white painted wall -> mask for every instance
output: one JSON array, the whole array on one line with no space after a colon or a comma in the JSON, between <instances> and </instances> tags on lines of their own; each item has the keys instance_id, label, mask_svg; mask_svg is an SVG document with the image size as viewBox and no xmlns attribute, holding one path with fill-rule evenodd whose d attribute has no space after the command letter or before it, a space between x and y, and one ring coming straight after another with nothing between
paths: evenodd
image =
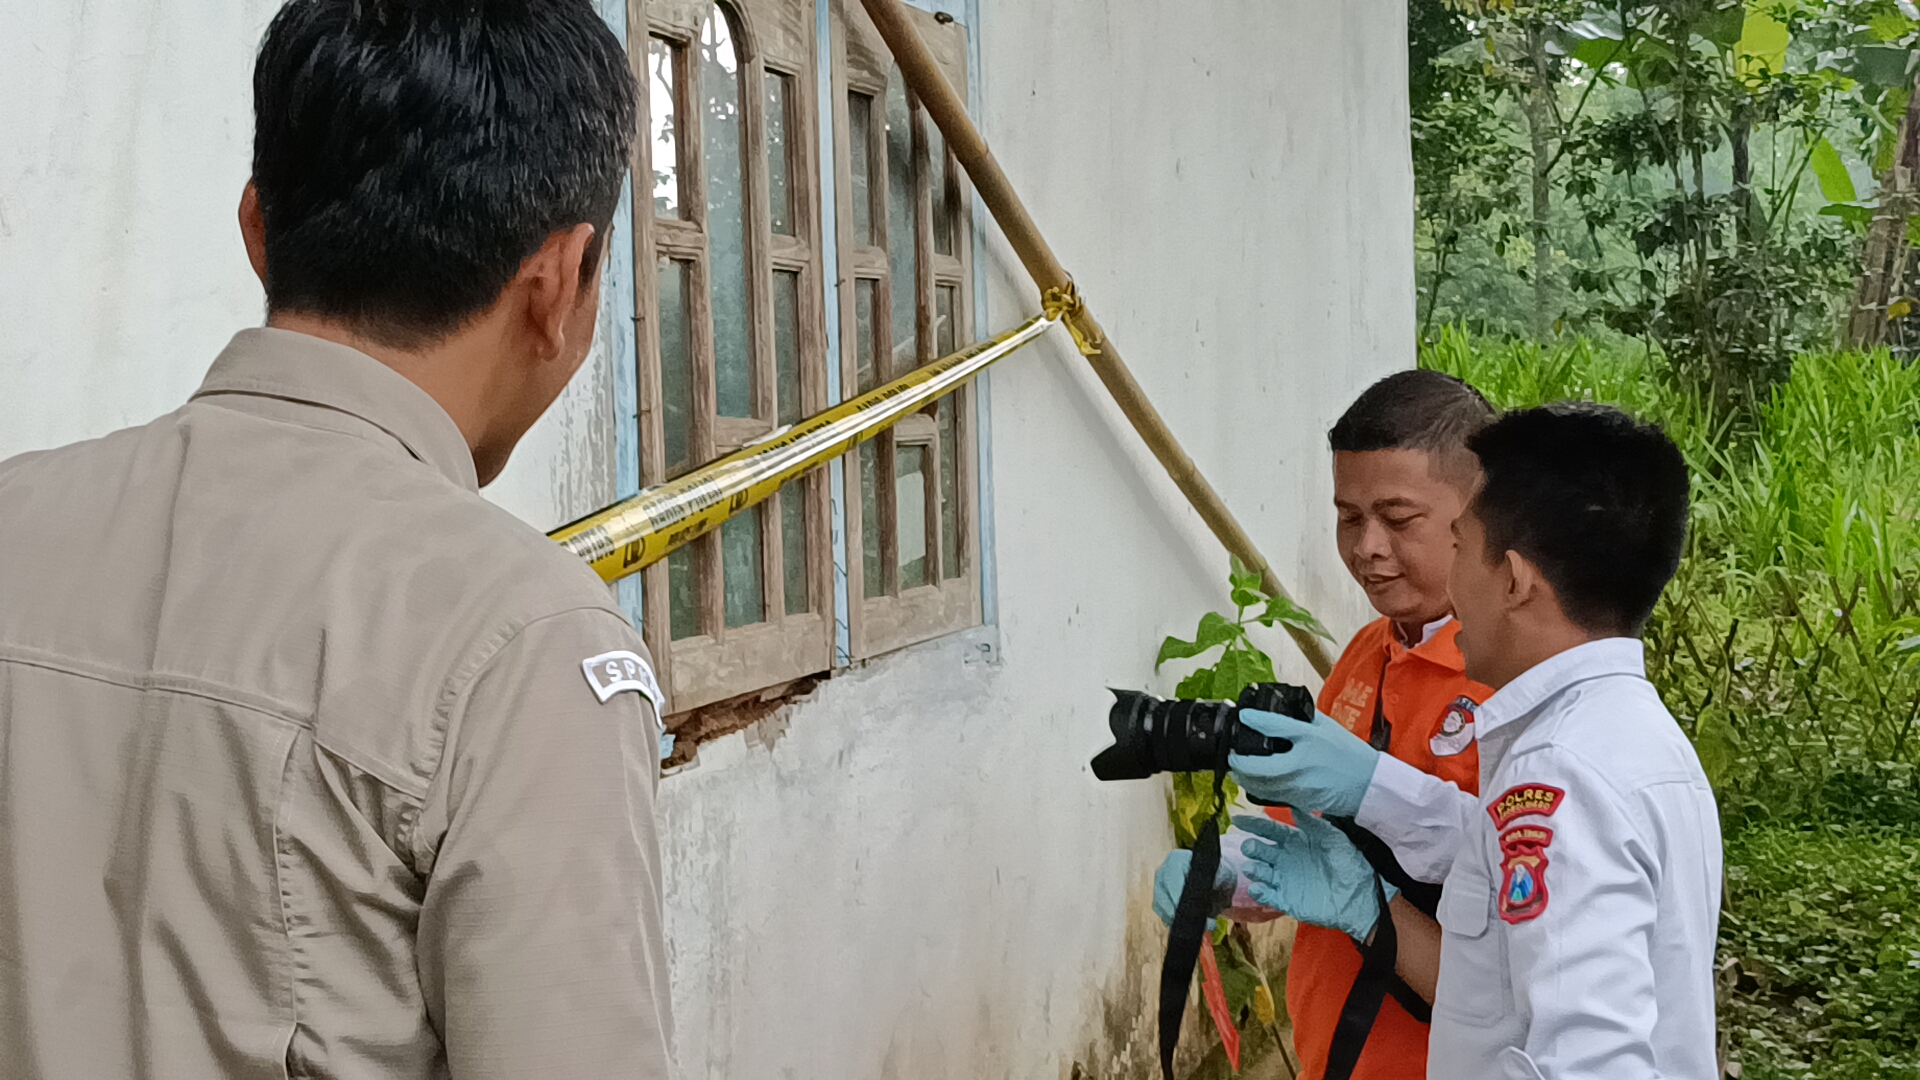
<instances>
[{"instance_id":1,"label":"white painted wall","mask_svg":"<svg viewBox=\"0 0 1920 1080\"><path fill-rule=\"evenodd\" d=\"M912 649L834 678L781 721L706 746L697 767L662 783L680 1061L687 1079L1064 1077L1076 1059L1095 1077L1150 1075L1156 924L1144 907L1149 876L1168 843L1161 787L1094 783L1084 761L1103 743L1106 685L1171 687L1149 670L1158 640L1221 601L1224 558L1062 337L1005 361L991 382L1001 627ZM1404 7L1395 0L982 1L984 126L1002 162L1166 419L1295 590L1339 632L1359 626L1366 607L1333 556L1324 428L1362 385L1412 361L1411 198L1404 101ZM248 161L248 65L273 0L114 0L82 5L0 0L0 456L103 433L177 406L234 329L258 323L260 301L231 222ZM526 446L494 493L542 528L590 508L609 493L610 360L600 355ZM996 238L989 272L995 328L1033 309L1032 290Z\"/></svg>"},{"instance_id":2,"label":"white painted wall","mask_svg":"<svg viewBox=\"0 0 1920 1080\"><path fill-rule=\"evenodd\" d=\"M935 642L834 680L792 714L772 749L739 735L705 749L698 769L665 781L670 923L683 1072L690 1079L1065 1077L1077 1058L1092 1076L1153 1076L1151 1019L1160 937L1145 904L1151 874L1170 842L1159 784L1100 785L1084 763L1104 743L1105 685L1172 687L1150 671L1158 641L1222 602L1226 558L1135 437L1063 334L1002 364L991 377L1001 620L998 663L969 663L964 641ZM1412 195L1406 131L1404 6L1394 0L1141 3L1137 0L983 0L984 129L1016 186L1163 415L1287 581L1340 633L1356 629L1368 611L1334 556L1325 429L1364 384L1413 360ZM1004 328L1035 308L1032 288L995 237L991 325ZM1309 674L1278 635L1269 644L1304 682Z\"/></svg>"}]
</instances>

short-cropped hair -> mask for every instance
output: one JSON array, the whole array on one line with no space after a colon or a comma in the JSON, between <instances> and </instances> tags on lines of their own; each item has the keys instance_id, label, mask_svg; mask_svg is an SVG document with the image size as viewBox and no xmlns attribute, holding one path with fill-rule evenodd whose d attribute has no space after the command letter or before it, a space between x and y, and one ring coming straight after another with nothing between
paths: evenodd
<instances>
[{"instance_id":1,"label":"short-cropped hair","mask_svg":"<svg viewBox=\"0 0 1920 1080\"><path fill-rule=\"evenodd\" d=\"M1402 449L1428 452L1444 467L1465 458L1468 439L1494 421L1496 412L1479 391L1461 379L1436 371L1418 369L1396 372L1372 384L1352 404L1328 432L1329 447L1336 453Z\"/></svg>"},{"instance_id":2,"label":"short-cropped hair","mask_svg":"<svg viewBox=\"0 0 1920 1080\"><path fill-rule=\"evenodd\" d=\"M624 182L635 135L637 90L624 49L587 0L291 0L275 16L260 47L254 73L255 125L252 178L264 218L267 307L334 318L381 343L406 347L441 339L493 304L521 266L553 233L585 223L597 228L583 271L597 268Z\"/></svg>"},{"instance_id":3,"label":"short-cropped hair","mask_svg":"<svg viewBox=\"0 0 1920 1080\"><path fill-rule=\"evenodd\" d=\"M1469 449L1478 457L1484 478L1471 507L1485 528L1488 557L1514 550L1537 566L1554 590L1566 617L1589 633L1638 635L1682 558L1688 520L1690 477L1681 451L1661 429L1613 407L1582 402L1556 404L1509 413L1469 439Z\"/></svg>"}]
</instances>

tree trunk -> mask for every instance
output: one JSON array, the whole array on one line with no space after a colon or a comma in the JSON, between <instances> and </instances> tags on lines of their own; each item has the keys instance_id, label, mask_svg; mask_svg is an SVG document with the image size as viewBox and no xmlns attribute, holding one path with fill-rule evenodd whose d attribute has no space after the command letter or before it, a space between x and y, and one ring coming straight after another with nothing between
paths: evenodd
<instances>
[{"instance_id":1,"label":"tree trunk","mask_svg":"<svg viewBox=\"0 0 1920 1080\"><path fill-rule=\"evenodd\" d=\"M1852 349L1871 349L1885 343L1888 308L1902 288L1901 270L1906 260L1908 221L1916 209L1915 173L1920 173L1920 83L1915 84L1898 132L1893 164L1879 180L1879 206L1862 246L1862 268L1856 295L1843 332L1843 344Z\"/></svg>"},{"instance_id":2,"label":"tree trunk","mask_svg":"<svg viewBox=\"0 0 1920 1080\"><path fill-rule=\"evenodd\" d=\"M1546 37L1543 26L1535 22L1527 27L1526 38L1531 84L1525 110L1531 144L1532 216L1530 233L1533 245L1534 338L1544 343L1552 336L1554 319L1553 252L1551 233L1551 171L1554 116L1551 96L1553 89L1547 66Z\"/></svg>"},{"instance_id":3,"label":"tree trunk","mask_svg":"<svg viewBox=\"0 0 1920 1080\"><path fill-rule=\"evenodd\" d=\"M1735 203L1737 237L1742 246L1750 245L1759 237L1751 181L1750 139L1752 131L1751 108L1743 102L1735 106L1730 127L1729 139L1731 149L1733 194Z\"/></svg>"}]
</instances>

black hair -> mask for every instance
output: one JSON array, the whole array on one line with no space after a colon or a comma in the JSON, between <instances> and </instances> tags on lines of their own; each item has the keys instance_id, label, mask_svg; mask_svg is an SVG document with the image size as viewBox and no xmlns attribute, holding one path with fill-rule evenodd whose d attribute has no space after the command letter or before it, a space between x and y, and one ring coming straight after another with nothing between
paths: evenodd
<instances>
[{"instance_id":1,"label":"black hair","mask_svg":"<svg viewBox=\"0 0 1920 1080\"><path fill-rule=\"evenodd\" d=\"M1488 558L1514 550L1534 564L1552 586L1565 616L1589 633L1637 635L1679 565L1688 522L1689 473L1681 452L1664 432L1613 407L1582 402L1556 404L1510 413L1469 439L1469 448L1479 459L1485 477L1471 507L1485 528Z\"/></svg>"},{"instance_id":2,"label":"black hair","mask_svg":"<svg viewBox=\"0 0 1920 1080\"><path fill-rule=\"evenodd\" d=\"M1334 452L1362 452L1395 449L1424 450L1450 465L1453 458L1464 458L1468 438L1494 421L1496 412L1479 391L1461 379L1436 371L1418 369L1398 371L1370 385L1349 407L1327 434L1330 447Z\"/></svg>"},{"instance_id":3,"label":"black hair","mask_svg":"<svg viewBox=\"0 0 1920 1080\"><path fill-rule=\"evenodd\" d=\"M582 273L593 275L615 212L635 135L637 88L620 42L586 0L289 0L269 25L254 68L255 128L252 177L264 216L267 306L339 319L375 340L403 348L440 339L492 304L523 263L554 233L584 223L597 227Z\"/></svg>"}]
</instances>

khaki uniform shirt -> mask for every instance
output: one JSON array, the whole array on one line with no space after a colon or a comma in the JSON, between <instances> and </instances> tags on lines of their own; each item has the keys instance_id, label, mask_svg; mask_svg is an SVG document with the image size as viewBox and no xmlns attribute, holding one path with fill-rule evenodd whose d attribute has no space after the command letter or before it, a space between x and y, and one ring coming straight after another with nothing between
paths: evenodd
<instances>
[{"instance_id":1,"label":"khaki uniform shirt","mask_svg":"<svg viewBox=\"0 0 1920 1080\"><path fill-rule=\"evenodd\" d=\"M666 1076L670 1023L654 801L659 735L644 647L590 569L477 493L471 455L453 421L415 385L363 353L287 330L240 332L187 406L146 426L0 463L0 1076L12 1080L279 1078L654 1078Z\"/></svg>"}]
</instances>

